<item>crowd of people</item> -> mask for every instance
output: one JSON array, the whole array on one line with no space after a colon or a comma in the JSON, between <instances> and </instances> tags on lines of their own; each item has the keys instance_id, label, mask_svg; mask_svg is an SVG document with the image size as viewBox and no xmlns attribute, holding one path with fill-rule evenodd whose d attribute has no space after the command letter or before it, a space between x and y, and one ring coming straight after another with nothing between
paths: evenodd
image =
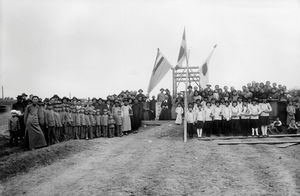
<instances>
[{"instance_id":1,"label":"crowd of people","mask_svg":"<svg viewBox=\"0 0 300 196\"><path fill-rule=\"evenodd\" d=\"M28 148L32 149L54 144L58 142L74 139L91 139L101 137L119 137L132 133L136 133L140 126L142 120L170 120L174 119L176 124L182 124L184 115L186 117L189 135L191 138L195 134L200 137L205 134L206 136L217 135L260 135L267 136L270 127L274 130L280 131L282 126L287 126L289 131L294 133L298 128L300 119L299 106L299 96L288 94L285 86L272 84L268 81L265 83L252 82L242 87L242 91L227 87L221 88L217 85L213 88L209 84L205 88L201 88L189 86L187 93L188 110L184 112L184 93L180 92L173 97L168 89L160 89L160 93L156 96L149 97L143 94L143 90L135 91L131 91L127 90L117 94L107 96L106 99L99 98L85 99L61 97L55 95L50 98L41 99L37 96L30 95L29 97L24 93L21 95L17 96L17 101L12 108L12 116L9 121L9 128L11 135L11 144L15 145L21 140L25 140ZM270 118L279 117L273 121L272 127L270 122Z\"/></svg>"}]
</instances>

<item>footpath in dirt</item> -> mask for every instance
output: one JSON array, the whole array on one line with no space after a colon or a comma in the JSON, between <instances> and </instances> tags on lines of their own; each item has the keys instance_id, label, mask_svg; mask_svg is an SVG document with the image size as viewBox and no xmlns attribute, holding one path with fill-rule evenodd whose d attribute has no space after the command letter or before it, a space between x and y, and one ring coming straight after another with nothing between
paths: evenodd
<instances>
[{"instance_id":1,"label":"footpath in dirt","mask_svg":"<svg viewBox=\"0 0 300 196\"><path fill-rule=\"evenodd\" d=\"M270 195L295 195L300 194L300 164L299 145L291 146L287 148L278 148L273 145L229 145L221 146L215 141L201 141L197 139L189 140L185 145L182 141L182 126L178 126L171 123L166 123L161 126L144 128L139 133L119 138L106 139L102 138L88 141L90 145L88 149L57 161L52 164L32 169L25 173L9 178L0 185L0 195L115 195L226 195Z\"/></svg>"}]
</instances>

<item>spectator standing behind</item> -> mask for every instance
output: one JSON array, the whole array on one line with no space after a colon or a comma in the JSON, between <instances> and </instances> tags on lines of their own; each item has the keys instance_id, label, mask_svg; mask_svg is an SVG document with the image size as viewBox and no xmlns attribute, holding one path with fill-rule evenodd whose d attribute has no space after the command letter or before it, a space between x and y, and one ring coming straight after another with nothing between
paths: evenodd
<instances>
[{"instance_id":1,"label":"spectator standing behind","mask_svg":"<svg viewBox=\"0 0 300 196\"><path fill-rule=\"evenodd\" d=\"M20 131L20 122L18 117L17 112L16 110L12 110L11 112L11 116L8 123L8 128L10 135L10 145L13 146L18 144L18 134Z\"/></svg>"},{"instance_id":2,"label":"spectator standing behind","mask_svg":"<svg viewBox=\"0 0 300 196\"><path fill-rule=\"evenodd\" d=\"M289 101L289 102L286 109L287 113L287 125L289 125L291 121L291 119L295 119L296 108L295 107L292 102L293 101Z\"/></svg>"},{"instance_id":3,"label":"spectator standing behind","mask_svg":"<svg viewBox=\"0 0 300 196\"><path fill-rule=\"evenodd\" d=\"M28 139L29 149L33 149L43 147L47 145L44 135L39 124L39 118L38 113L39 115L39 109L38 102L39 98L37 96L33 96L32 99L32 104L28 105L25 110L24 117L24 121L26 125L26 135Z\"/></svg>"},{"instance_id":4,"label":"spectator standing behind","mask_svg":"<svg viewBox=\"0 0 300 196\"><path fill-rule=\"evenodd\" d=\"M161 108L162 110L161 105L162 103L165 99L164 89L162 88L161 87L160 92L157 96L156 109L156 115L155 119L158 120L161 112Z\"/></svg>"},{"instance_id":5,"label":"spectator standing behind","mask_svg":"<svg viewBox=\"0 0 300 196\"><path fill-rule=\"evenodd\" d=\"M152 100L151 98L149 105L150 103L150 120L154 120L156 115L156 101L155 96L152 96Z\"/></svg>"}]
</instances>

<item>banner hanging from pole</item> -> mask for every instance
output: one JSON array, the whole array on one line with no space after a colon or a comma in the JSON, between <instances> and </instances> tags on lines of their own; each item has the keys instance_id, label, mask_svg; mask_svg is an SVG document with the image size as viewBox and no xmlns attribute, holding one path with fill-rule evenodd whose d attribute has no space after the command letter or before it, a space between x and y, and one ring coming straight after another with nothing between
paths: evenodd
<instances>
[{"instance_id":1,"label":"banner hanging from pole","mask_svg":"<svg viewBox=\"0 0 300 196\"><path fill-rule=\"evenodd\" d=\"M162 79L172 67L172 66L169 62L160 51L158 48L157 55L155 61L154 67L152 72L148 88L148 94L153 90Z\"/></svg>"},{"instance_id":2,"label":"banner hanging from pole","mask_svg":"<svg viewBox=\"0 0 300 196\"><path fill-rule=\"evenodd\" d=\"M208 64L216 47L218 46L216 45L215 44L212 50L205 61L200 69L200 86L203 88L207 87L206 86L209 82L209 71Z\"/></svg>"},{"instance_id":3,"label":"banner hanging from pole","mask_svg":"<svg viewBox=\"0 0 300 196\"><path fill-rule=\"evenodd\" d=\"M186 55L187 49L185 34L185 30L184 28L183 37L182 35L182 40L179 52L177 63L175 67L176 68L182 67L182 64L185 59L186 57L187 59L187 53Z\"/></svg>"}]
</instances>

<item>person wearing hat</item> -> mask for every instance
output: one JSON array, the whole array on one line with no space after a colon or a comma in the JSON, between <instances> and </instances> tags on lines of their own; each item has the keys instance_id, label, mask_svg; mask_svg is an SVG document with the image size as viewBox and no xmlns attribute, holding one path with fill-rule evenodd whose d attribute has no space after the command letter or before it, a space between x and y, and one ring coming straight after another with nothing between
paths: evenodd
<instances>
[{"instance_id":1,"label":"person wearing hat","mask_svg":"<svg viewBox=\"0 0 300 196\"><path fill-rule=\"evenodd\" d=\"M141 103L136 99L134 99L134 102L132 106L132 110L133 114L131 120L132 118L132 132L133 130L135 134L141 125L141 121L143 117L143 107L142 103Z\"/></svg>"},{"instance_id":2,"label":"person wearing hat","mask_svg":"<svg viewBox=\"0 0 300 196\"><path fill-rule=\"evenodd\" d=\"M61 121L60 106L61 105L56 104L54 108L54 112L55 128L55 136L58 141L62 141L62 132L63 126Z\"/></svg>"},{"instance_id":3,"label":"person wearing hat","mask_svg":"<svg viewBox=\"0 0 300 196\"><path fill-rule=\"evenodd\" d=\"M37 96L33 96L32 99L32 104L28 105L25 110L24 115L24 120L26 127L26 141L27 139L29 149L34 149L46 146L47 144L45 140L45 138L40 126L39 121L39 109L38 102L39 98Z\"/></svg>"},{"instance_id":4,"label":"person wearing hat","mask_svg":"<svg viewBox=\"0 0 300 196\"><path fill-rule=\"evenodd\" d=\"M195 114L193 110L193 104L191 103L189 104L188 105L188 110L187 110L185 115L187 124L187 131L189 138L193 138L194 132L194 126L196 118Z\"/></svg>"},{"instance_id":5,"label":"person wearing hat","mask_svg":"<svg viewBox=\"0 0 300 196\"><path fill-rule=\"evenodd\" d=\"M260 124L259 120L259 116L261 113L261 112L260 108L258 104L258 100L259 99L255 98L253 99L252 100L252 104L250 105L249 106L251 116L250 117L250 123L252 132L252 136L258 136L258 129Z\"/></svg>"},{"instance_id":6,"label":"person wearing hat","mask_svg":"<svg viewBox=\"0 0 300 196\"><path fill-rule=\"evenodd\" d=\"M79 130L79 135L78 135L80 139L85 139L86 125L85 116L84 111L85 113L85 109L83 107L79 109L78 108L79 114L79 123L80 121L79 125L80 123Z\"/></svg>"},{"instance_id":7,"label":"person wearing hat","mask_svg":"<svg viewBox=\"0 0 300 196\"><path fill-rule=\"evenodd\" d=\"M141 97L142 98L146 96L143 94L143 90L141 89L139 89L138 92L137 96L136 94L136 99L139 99Z\"/></svg>"},{"instance_id":8,"label":"person wearing hat","mask_svg":"<svg viewBox=\"0 0 300 196\"><path fill-rule=\"evenodd\" d=\"M18 144L18 137L20 130L20 122L18 117L17 112L16 110L11 110L11 117L9 119L8 126L8 130L10 134L10 146L13 146Z\"/></svg>"},{"instance_id":9,"label":"person wearing hat","mask_svg":"<svg viewBox=\"0 0 300 196\"><path fill-rule=\"evenodd\" d=\"M98 109L97 108L95 117L96 123L96 136L97 138L101 137L101 116L100 109Z\"/></svg>"},{"instance_id":10,"label":"person wearing hat","mask_svg":"<svg viewBox=\"0 0 300 196\"><path fill-rule=\"evenodd\" d=\"M155 114L156 112L156 116L155 119L158 120L162 109L161 106L162 103L165 99L164 89L162 88L161 87L160 92L157 96L156 109Z\"/></svg>"},{"instance_id":11,"label":"person wearing hat","mask_svg":"<svg viewBox=\"0 0 300 196\"><path fill-rule=\"evenodd\" d=\"M152 95L152 99L151 99L149 104L150 114L150 120L154 120L156 116L156 102L157 102L154 95L153 97Z\"/></svg>"}]
</instances>

